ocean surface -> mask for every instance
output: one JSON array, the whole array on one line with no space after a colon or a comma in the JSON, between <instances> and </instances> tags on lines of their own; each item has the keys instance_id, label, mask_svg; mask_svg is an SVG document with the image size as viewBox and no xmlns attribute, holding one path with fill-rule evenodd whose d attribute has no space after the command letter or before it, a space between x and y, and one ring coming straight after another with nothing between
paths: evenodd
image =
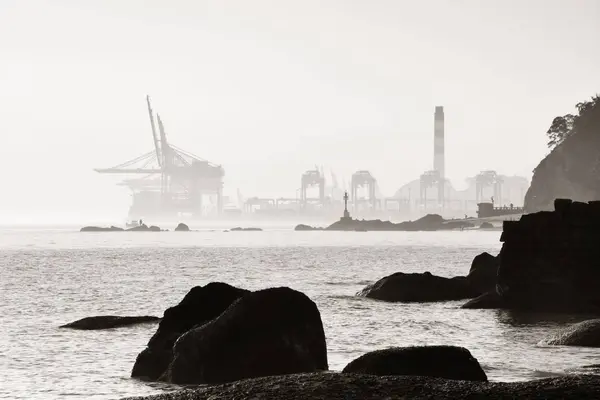
<instances>
[{"instance_id":1,"label":"ocean surface","mask_svg":"<svg viewBox=\"0 0 600 400\"><path fill-rule=\"evenodd\" d=\"M74 229L0 228L0 399L118 399L125 396L157 393L177 387L137 381L129 377L135 359L155 330L157 325L145 325L102 331L76 331L57 328L62 324L93 315L161 315L165 308L177 304L191 287L217 280L253 290L276 286L288 286L306 293L319 306L326 334L330 369L340 370L350 361L368 351L393 346L446 344L466 346L480 362L491 380L508 381L533 379L578 371L581 366L600 363L600 350L572 347L539 347L538 342L569 322L581 320L582 316L537 315L494 310L460 310L461 302L414 304L392 304L355 297L355 293L371 282L394 272L429 272L448 277L467 274L473 256L485 251L498 254L500 232L295 232L288 228L275 227L261 232L224 232L220 229L195 232L131 233L81 233Z\"/></svg>"}]
</instances>

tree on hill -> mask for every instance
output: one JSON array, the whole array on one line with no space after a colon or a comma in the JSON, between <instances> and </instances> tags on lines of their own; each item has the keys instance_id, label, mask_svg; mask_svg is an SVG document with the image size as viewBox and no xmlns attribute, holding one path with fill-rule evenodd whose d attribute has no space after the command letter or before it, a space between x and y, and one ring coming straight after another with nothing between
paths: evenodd
<instances>
[{"instance_id":1,"label":"tree on hill","mask_svg":"<svg viewBox=\"0 0 600 400\"><path fill-rule=\"evenodd\" d=\"M547 132L548 140L548 147L552 149L564 141L566 138L576 134L590 134L595 132L600 134L600 95L596 95L589 101L580 102L576 106L578 113L577 115L569 114L555 118Z\"/></svg>"}]
</instances>

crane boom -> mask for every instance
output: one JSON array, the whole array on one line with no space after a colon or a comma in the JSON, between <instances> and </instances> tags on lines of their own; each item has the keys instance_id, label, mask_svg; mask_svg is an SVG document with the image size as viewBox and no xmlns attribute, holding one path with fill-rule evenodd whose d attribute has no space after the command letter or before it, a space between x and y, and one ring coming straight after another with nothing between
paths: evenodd
<instances>
[{"instance_id":1,"label":"crane boom","mask_svg":"<svg viewBox=\"0 0 600 400\"><path fill-rule=\"evenodd\" d=\"M149 116L152 130L153 137L155 148L156 155L158 162L159 166L163 167L162 166L162 159L160 142L157 134L155 125L154 120L153 112L151 107L149 95L147 95L147 103Z\"/></svg>"}]
</instances>

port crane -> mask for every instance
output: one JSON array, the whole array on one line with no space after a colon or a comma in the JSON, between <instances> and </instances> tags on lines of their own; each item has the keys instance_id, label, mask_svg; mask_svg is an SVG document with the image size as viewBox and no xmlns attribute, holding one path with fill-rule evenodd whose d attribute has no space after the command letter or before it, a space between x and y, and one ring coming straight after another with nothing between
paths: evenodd
<instances>
[{"instance_id":1,"label":"port crane","mask_svg":"<svg viewBox=\"0 0 600 400\"><path fill-rule=\"evenodd\" d=\"M173 145L168 141L163 122L158 113L155 119L149 96L146 96L147 105L154 145L154 149L136 158L110 168L99 168L94 171L105 174L144 175L138 178L129 178L120 184L126 186L132 190L133 202L129 212L130 218L151 217L173 217L181 215L201 216L203 212L203 196L217 196L216 214L220 214L223 206L223 197L222 193L224 172L222 166L212 163Z\"/></svg>"}]
</instances>

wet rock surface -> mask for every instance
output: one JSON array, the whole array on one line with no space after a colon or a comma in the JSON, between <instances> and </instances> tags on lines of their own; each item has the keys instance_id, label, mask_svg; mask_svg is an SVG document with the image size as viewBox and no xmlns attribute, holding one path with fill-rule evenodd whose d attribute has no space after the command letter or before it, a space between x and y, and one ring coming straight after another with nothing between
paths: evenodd
<instances>
[{"instance_id":1,"label":"wet rock surface","mask_svg":"<svg viewBox=\"0 0 600 400\"><path fill-rule=\"evenodd\" d=\"M491 291L483 294L475 298L468 301L468 302L461 306L461 308L466 309L501 309L506 307L502 299L499 294L495 291Z\"/></svg>"},{"instance_id":2,"label":"wet rock surface","mask_svg":"<svg viewBox=\"0 0 600 400\"><path fill-rule=\"evenodd\" d=\"M378 300L393 302L423 302L446 301L467 299L476 297L482 293L472 287L466 277L460 277L448 278L435 276L428 272L422 273L408 273L398 272L381 279L373 284L369 285L356 295Z\"/></svg>"},{"instance_id":3,"label":"wet rock surface","mask_svg":"<svg viewBox=\"0 0 600 400\"><path fill-rule=\"evenodd\" d=\"M234 227L236 228L232 228L229 230L233 232L238 231L262 231L262 229L261 228L253 227L241 228L243 227Z\"/></svg>"},{"instance_id":4,"label":"wet rock surface","mask_svg":"<svg viewBox=\"0 0 600 400\"><path fill-rule=\"evenodd\" d=\"M156 332L149 341L146 348L138 356L132 371L131 376L147 380L157 380L166 370L172 360L172 349L177 339L183 334L196 326L201 325L217 317L235 301L242 296L251 292L220 282L212 282L204 286L196 286L189 291L179 304L166 310Z\"/></svg>"},{"instance_id":5,"label":"wet rock surface","mask_svg":"<svg viewBox=\"0 0 600 400\"><path fill-rule=\"evenodd\" d=\"M221 383L256 377L328 370L326 343L322 322L319 311L315 303L302 293L285 287L267 289L249 293L239 299L217 318L182 335L175 344L173 360L161 380L179 384L188 384Z\"/></svg>"},{"instance_id":6,"label":"wet rock surface","mask_svg":"<svg viewBox=\"0 0 600 400\"><path fill-rule=\"evenodd\" d=\"M150 316L96 316L92 317L88 317L60 326L60 328L67 328L79 330L96 330L109 329L133 325L145 323L154 323L160 321L160 317Z\"/></svg>"},{"instance_id":7,"label":"wet rock surface","mask_svg":"<svg viewBox=\"0 0 600 400\"><path fill-rule=\"evenodd\" d=\"M343 369L342 373L349 373L366 374L382 376L392 375L411 376L423 376L457 380L480 381L487 381L487 377L479 363L466 348L454 346L414 346L416 347L391 348L375 351L365 354L351 362Z\"/></svg>"},{"instance_id":8,"label":"wet rock surface","mask_svg":"<svg viewBox=\"0 0 600 400\"><path fill-rule=\"evenodd\" d=\"M600 319L592 319L577 323L560 330L553 336L542 341L541 344L548 345L582 346L587 347L600 347Z\"/></svg>"},{"instance_id":9,"label":"wet rock surface","mask_svg":"<svg viewBox=\"0 0 600 400\"><path fill-rule=\"evenodd\" d=\"M126 400L219 400L223 399L298 400L383 400L427 399L444 400L469 399L544 399L548 400L563 399L600 399L600 376L582 375L543 379L525 382L507 383L475 382L413 376L380 376L343 373L311 373L250 379L232 383L144 397L129 398Z\"/></svg>"}]
</instances>

